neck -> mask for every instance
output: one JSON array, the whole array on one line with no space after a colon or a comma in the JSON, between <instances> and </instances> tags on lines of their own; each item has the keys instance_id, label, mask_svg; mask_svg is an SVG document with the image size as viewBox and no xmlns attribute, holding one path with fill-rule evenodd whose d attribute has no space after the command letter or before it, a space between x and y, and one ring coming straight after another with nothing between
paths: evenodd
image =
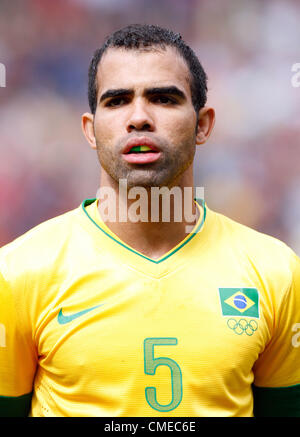
<instances>
[{"instance_id":1,"label":"neck","mask_svg":"<svg viewBox=\"0 0 300 437\"><path fill-rule=\"evenodd\" d=\"M98 207L101 218L113 233L117 235L122 241L136 250L153 259L159 258L169 251L185 238L199 219L199 212L193 199L193 187L191 175L186 175L178 181L176 185L172 184L172 188L166 187L135 187L128 189L125 179L118 184L106 178L102 178L99 193L99 202Z\"/></svg>"}]
</instances>

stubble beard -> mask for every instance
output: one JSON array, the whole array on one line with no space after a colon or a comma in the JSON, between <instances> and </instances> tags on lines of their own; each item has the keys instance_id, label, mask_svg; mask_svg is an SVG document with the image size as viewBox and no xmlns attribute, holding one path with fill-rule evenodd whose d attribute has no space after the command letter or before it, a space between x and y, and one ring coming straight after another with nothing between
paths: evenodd
<instances>
[{"instance_id":1,"label":"stubble beard","mask_svg":"<svg viewBox=\"0 0 300 437\"><path fill-rule=\"evenodd\" d=\"M130 164L124 161L117 147L115 152L102 146L96 140L98 158L101 166L112 179L118 184L120 179L127 179L127 189L134 187L142 187L149 189L152 187L166 187L170 188L175 185L180 177L193 163L196 148L195 143L183 145L179 148L174 153L170 153L169 148L165 147L161 148L162 156L158 161L147 164Z\"/></svg>"}]
</instances>

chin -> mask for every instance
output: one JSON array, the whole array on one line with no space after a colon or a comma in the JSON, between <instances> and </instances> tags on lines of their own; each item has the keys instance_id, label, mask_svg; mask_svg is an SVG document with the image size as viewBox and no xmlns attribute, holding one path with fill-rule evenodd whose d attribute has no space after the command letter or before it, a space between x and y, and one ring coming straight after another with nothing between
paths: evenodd
<instances>
[{"instance_id":1,"label":"chin","mask_svg":"<svg viewBox=\"0 0 300 437\"><path fill-rule=\"evenodd\" d=\"M127 177L127 186L128 188L137 187L143 187L147 189L153 187L158 187L169 186L170 182L170 178L164 177L161 173L159 174L155 174L147 175L147 177L141 175L139 176L135 175L135 176L129 174Z\"/></svg>"}]
</instances>

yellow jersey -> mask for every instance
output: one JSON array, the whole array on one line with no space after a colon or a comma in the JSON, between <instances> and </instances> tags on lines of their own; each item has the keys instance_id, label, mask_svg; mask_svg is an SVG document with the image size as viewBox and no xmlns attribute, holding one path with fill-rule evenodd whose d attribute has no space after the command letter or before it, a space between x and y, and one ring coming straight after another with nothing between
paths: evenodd
<instances>
[{"instance_id":1,"label":"yellow jersey","mask_svg":"<svg viewBox=\"0 0 300 437\"><path fill-rule=\"evenodd\" d=\"M300 260L290 248L280 241L244 226L209 209L204 202L197 203L201 215L193 232L161 258L153 260L124 243L101 220L96 199L89 199L74 210L39 225L0 250L0 415L130 417L168 417L282 415L300 415Z\"/></svg>"}]
</instances>

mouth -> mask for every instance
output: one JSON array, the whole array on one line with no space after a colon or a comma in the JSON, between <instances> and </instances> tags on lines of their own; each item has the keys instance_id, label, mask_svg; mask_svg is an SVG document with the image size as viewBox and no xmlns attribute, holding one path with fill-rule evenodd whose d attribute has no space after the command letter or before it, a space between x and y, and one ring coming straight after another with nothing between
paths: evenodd
<instances>
[{"instance_id":1,"label":"mouth","mask_svg":"<svg viewBox=\"0 0 300 437\"><path fill-rule=\"evenodd\" d=\"M122 155L124 159L129 163L138 164L144 164L154 162L158 160L161 155L161 153L155 143L147 138L136 138L128 141L123 151Z\"/></svg>"},{"instance_id":2,"label":"mouth","mask_svg":"<svg viewBox=\"0 0 300 437\"><path fill-rule=\"evenodd\" d=\"M153 148L152 150L149 146L144 145L140 145L138 146L133 146L127 153L131 154L132 153L142 153L153 152ZM156 150L155 152L157 153Z\"/></svg>"}]
</instances>

